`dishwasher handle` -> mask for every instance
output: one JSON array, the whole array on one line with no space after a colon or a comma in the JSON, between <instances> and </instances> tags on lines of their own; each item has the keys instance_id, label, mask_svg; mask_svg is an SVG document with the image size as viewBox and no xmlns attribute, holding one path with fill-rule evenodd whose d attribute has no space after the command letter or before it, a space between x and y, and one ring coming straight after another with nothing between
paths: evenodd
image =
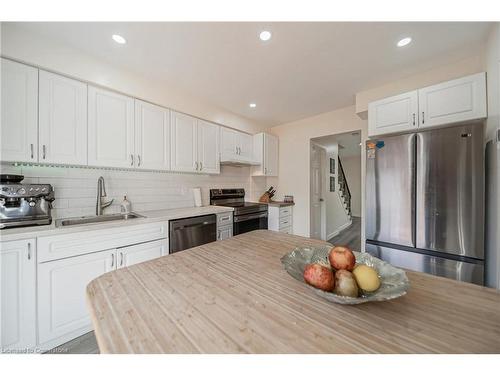
<instances>
[{"instance_id":1,"label":"dishwasher handle","mask_svg":"<svg viewBox=\"0 0 500 375\"><path fill-rule=\"evenodd\" d=\"M204 222L191 224L174 226L173 229L174 230L181 230L187 228L196 227L200 227L206 225L213 224L213 222L205 221Z\"/></svg>"},{"instance_id":2,"label":"dishwasher handle","mask_svg":"<svg viewBox=\"0 0 500 375\"><path fill-rule=\"evenodd\" d=\"M216 214L207 215L188 218L178 219L170 221L170 229L175 231L194 227L198 227L206 225L215 224L216 222Z\"/></svg>"}]
</instances>

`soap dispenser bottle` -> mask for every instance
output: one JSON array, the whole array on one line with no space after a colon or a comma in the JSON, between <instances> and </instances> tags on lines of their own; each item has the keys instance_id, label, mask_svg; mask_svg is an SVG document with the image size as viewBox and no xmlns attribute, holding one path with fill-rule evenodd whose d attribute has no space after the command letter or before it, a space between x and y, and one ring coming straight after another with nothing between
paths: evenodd
<instances>
[{"instance_id":1,"label":"soap dispenser bottle","mask_svg":"<svg viewBox=\"0 0 500 375\"><path fill-rule=\"evenodd\" d=\"M131 204L129 200L128 200L126 195L125 195L123 200L121 204L121 213L125 214L129 214L131 211Z\"/></svg>"}]
</instances>

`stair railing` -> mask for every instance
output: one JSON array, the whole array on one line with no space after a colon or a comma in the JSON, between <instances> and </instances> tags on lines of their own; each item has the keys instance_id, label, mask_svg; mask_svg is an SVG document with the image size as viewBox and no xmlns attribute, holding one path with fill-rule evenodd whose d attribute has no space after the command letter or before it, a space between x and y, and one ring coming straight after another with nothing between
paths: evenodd
<instances>
[{"instance_id":1,"label":"stair railing","mask_svg":"<svg viewBox=\"0 0 500 375\"><path fill-rule=\"evenodd\" d=\"M338 163L339 167L338 176L339 190L344 198L347 206L347 210L350 216L351 216L352 213L351 208L351 194L346 177L344 171L340 158L339 156L338 159Z\"/></svg>"}]
</instances>

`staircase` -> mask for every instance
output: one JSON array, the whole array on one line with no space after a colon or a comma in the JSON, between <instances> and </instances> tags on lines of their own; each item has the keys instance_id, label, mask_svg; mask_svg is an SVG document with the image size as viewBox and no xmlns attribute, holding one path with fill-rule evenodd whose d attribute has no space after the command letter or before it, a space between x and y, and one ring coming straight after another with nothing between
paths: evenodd
<instances>
[{"instance_id":1,"label":"staircase","mask_svg":"<svg viewBox=\"0 0 500 375\"><path fill-rule=\"evenodd\" d=\"M351 195L348 184L340 158L338 156L338 175L339 193L345 209L350 221L352 221L351 200Z\"/></svg>"}]
</instances>

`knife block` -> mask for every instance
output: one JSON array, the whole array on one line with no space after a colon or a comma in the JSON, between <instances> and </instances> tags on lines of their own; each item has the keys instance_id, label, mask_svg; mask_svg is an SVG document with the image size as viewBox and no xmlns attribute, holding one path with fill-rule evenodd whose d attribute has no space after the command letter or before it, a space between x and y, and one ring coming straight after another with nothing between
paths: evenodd
<instances>
[{"instance_id":1,"label":"knife block","mask_svg":"<svg viewBox=\"0 0 500 375\"><path fill-rule=\"evenodd\" d=\"M267 192L266 192L259 198L259 202L266 203L267 203L271 202L271 198L269 193Z\"/></svg>"}]
</instances>

